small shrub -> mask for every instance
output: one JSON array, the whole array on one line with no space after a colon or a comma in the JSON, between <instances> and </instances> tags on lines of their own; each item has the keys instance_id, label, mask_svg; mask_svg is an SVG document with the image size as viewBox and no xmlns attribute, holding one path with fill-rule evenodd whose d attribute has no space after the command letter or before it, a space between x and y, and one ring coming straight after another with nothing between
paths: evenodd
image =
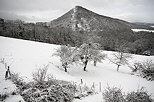
<instances>
[{"instance_id":1,"label":"small shrub","mask_svg":"<svg viewBox=\"0 0 154 102\"><path fill-rule=\"evenodd\" d=\"M135 63L131 66L128 67L132 70L132 72L136 72L139 71L142 65L140 62L137 62Z\"/></svg>"},{"instance_id":2,"label":"small shrub","mask_svg":"<svg viewBox=\"0 0 154 102\"><path fill-rule=\"evenodd\" d=\"M32 74L33 78L33 80L37 82L38 83L43 83L45 80L47 76L47 69L48 65L46 66L43 67L45 68L41 68L37 69L37 71Z\"/></svg>"},{"instance_id":3,"label":"small shrub","mask_svg":"<svg viewBox=\"0 0 154 102\"><path fill-rule=\"evenodd\" d=\"M18 90L11 91L5 90L1 93L0 94L0 102L2 101L3 102L3 101L6 102L4 100L10 96L8 95L18 95L19 91L18 93ZM3 89L8 89L6 88L5 88Z\"/></svg>"},{"instance_id":4,"label":"small shrub","mask_svg":"<svg viewBox=\"0 0 154 102\"><path fill-rule=\"evenodd\" d=\"M108 87L107 86L107 90L106 88L103 94L103 97L105 101L106 102L125 102L124 95L122 93L122 89L115 87L112 88Z\"/></svg>"},{"instance_id":5,"label":"small shrub","mask_svg":"<svg viewBox=\"0 0 154 102\"><path fill-rule=\"evenodd\" d=\"M140 69L141 69L141 73L140 74L142 77L148 79L146 80L150 80L153 81L154 79L154 62L151 61L153 60L147 60L143 62Z\"/></svg>"},{"instance_id":6,"label":"small shrub","mask_svg":"<svg viewBox=\"0 0 154 102\"><path fill-rule=\"evenodd\" d=\"M94 88L95 87L91 87L91 88L86 85L87 84L83 85L79 84L80 85L75 85L77 86L76 89L75 98L80 99L84 97L88 97L87 96L95 94L96 92Z\"/></svg>"},{"instance_id":7,"label":"small shrub","mask_svg":"<svg viewBox=\"0 0 154 102\"><path fill-rule=\"evenodd\" d=\"M0 101L4 101L8 96L9 98L9 94L7 93L1 93L0 96Z\"/></svg>"},{"instance_id":8,"label":"small shrub","mask_svg":"<svg viewBox=\"0 0 154 102\"><path fill-rule=\"evenodd\" d=\"M14 73L11 75L11 79L12 81L17 87L25 84L25 83L22 77L19 76L19 73Z\"/></svg>"},{"instance_id":9,"label":"small shrub","mask_svg":"<svg viewBox=\"0 0 154 102\"><path fill-rule=\"evenodd\" d=\"M118 87L114 87L112 88L108 87L103 94L103 99L104 97L105 102L152 102L151 96L145 91L143 87L137 90L138 91L133 91L129 93L126 94L128 95L123 94L121 89L117 88Z\"/></svg>"},{"instance_id":10,"label":"small shrub","mask_svg":"<svg viewBox=\"0 0 154 102\"><path fill-rule=\"evenodd\" d=\"M23 91L21 95L22 95L24 100L28 102L38 102L36 101L35 101L37 97L36 96L37 93L41 93L40 92L37 88L30 88L28 89L24 91Z\"/></svg>"},{"instance_id":11,"label":"small shrub","mask_svg":"<svg viewBox=\"0 0 154 102\"><path fill-rule=\"evenodd\" d=\"M63 83L62 82L62 81L54 79L48 79L48 81L44 81L43 83L38 82L40 83L36 82L35 81L31 87L38 88L36 89L42 90L46 88L48 88L53 85L65 84ZM67 82L66 82L67 84L69 83Z\"/></svg>"},{"instance_id":12,"label":"small shrub","mask_svg":"<svg viewBox=\"0 0 154 102\"><path fill-rule=\"evenodd\" d=\"M151 97L150 99L150 95L148 95L146 91L145 92L144 88L143 88L139 89L139 90L128 93L126 97L126 102L152 102Z\"/></svg>"},{"instance_id":13,"label":"small shrub","mask_svg":"<svg viewBox=\"0 0 154 102\"><path fill-rule=\"evenodd\" d=\"M147 79L149 81L153 81L154 79L154 62L151 60L147 60L143 62L139 62L135 63L134 64L133 66L129 66L132 70L132 72L137 72L138 71L140 76Z\"/></svg>"},{"instance_id":14,"label":"small shrub","mask_svg":"<svg viewBox=\"0 0 154 102\"><path fill-rule=\"evenodd\" d=\"M18 93L18 91L14 91L10 94L13 95L17 95Z\"/></svg>"},{"instance_id":15,"label":"small shrub","mask_svg":"<svg viewBox=\"0 0 154 102\"><path fill-rule=\"evenodd\" d=\"M21 95L22 95L25 101L30 102L71 102L73 100L74 96L74 92L75 86L70 83L69 82L56 80L54 79L55 80L50 81L52 80L44 82L44 84L36 83L34 83L34 84L31 88L27 89L24 91L23 91Z\"/></svg>"}]
</instances>

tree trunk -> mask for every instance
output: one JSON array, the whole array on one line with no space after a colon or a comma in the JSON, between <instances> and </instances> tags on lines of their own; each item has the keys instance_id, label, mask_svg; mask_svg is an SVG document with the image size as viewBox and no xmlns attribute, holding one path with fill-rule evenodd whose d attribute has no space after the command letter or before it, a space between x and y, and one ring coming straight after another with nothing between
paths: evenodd
<instances>
[{"instance_id":1,"label":"tree trunk","mask_svg":"<svg viewBox=\"0 0 154 102\"><path fill-rule=\"evenodd\" d=\"M96 66L97 61L94 60L94 66Z\"/></svg>"},{"instance_id":2,"label":"tree trunk","mask_svg":"<svg viewBox=\"0 0 154 102\"><path fill-rule=\"evenodd\" d=\"M120 65L117 66L117 71L119 71L119 69Z\"/></svg>"},{"instance_id":3,"label":"tree trunk","mask_svg":"<svg viewBox=\"0 0 154 102\"><path fill-rule=\"evenodd\" d=\"M65 70L66 73L67 71L67 63L66 63L62 65Z\"/></svg>"},{"instance_id":4,"label":"tree trunk","mask_svg":"<svg viewBox=\"0 0 154 102\"><path fill-rule=\"evenodd\" d=\"M65 66L64 69L65 67L65 72L67 72L67 68Z\"/></svg>"},{"instance_id":5,"label":"tree trunk","mask_svg":"<svg viewBox=\"0 0 154 102\"><path fill-rule=\"evenodd\" d=\"M86 60L84 64L85 64L84 69L84 71L86 71L86 67L87 67L88 60Z\"/></svg>"}]
</instances>

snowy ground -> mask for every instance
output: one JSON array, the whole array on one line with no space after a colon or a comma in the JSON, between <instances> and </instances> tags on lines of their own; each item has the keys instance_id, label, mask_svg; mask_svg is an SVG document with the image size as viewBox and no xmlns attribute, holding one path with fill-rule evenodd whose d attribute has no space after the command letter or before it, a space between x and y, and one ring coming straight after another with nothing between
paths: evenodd
<instances>
[{"instance_id":1,"label":"snowy ground","mask_svg":"<svg viewBox=\"0 0 154 102\"><path fill-rule=\"evenodd\" d=\"M154 32L154 30L141 29L131 29L132 31L137 32L143 31L146 32Z\"/></svg>"},{"instance_id":2,"label":"snowy ground","mask_svg":"<svg viewBox=\"0 0 154 102\"><path fill-rule=\"evenodd\" d=\"M128 66L121 66L119 72L116 71L116 67L115 65L110 63L107 59L102 62L104 63L98 63L96 67L94 67L92 63L89 63L87 67L88 72L84 72L81 65L71 65L66 74L62 68L61 69L61 64L58 57L52 55L59 46L57 45L42 43L30 41L16 39L3 37L0 37L0 59L4 58L6 63L10 66L10 70L14 72L19 73L24 79L28 81L32 79L32 72L34 72L37 68L42 67L45 65L48 65L48 73L54 76L55 78L63 80L72 81L79 83L80 83L81 78L85 84L91 87L94 82L97 91L98 90L99 92L100 82L102 91L108 86L106 85L113 86L114 86L122 88L124 92L128 92L136 90L141 87L146 87L146 89L152 96L154 99L154 81L147 81L147 80L137 76L133 75L130 75L131 71ZM103 102L102 92L93 96L88 96L88 97L81 100L74 100L74 102L93 102L94 98L96 102L97 98L97 102ZM147 59L151 59L154 60L154 56L149 56L133 55L133 59L130 60L130 63L139 61L143 61ZM0 78L0 86L3 86L3 84L7 83L4 79L4 78ZM112 57L112 53L116 53L115 52L107 51L103 51L109 56L107 57ZM4 73L7 69L3 69L0 73L1 77L3 77ZM10 88L12 84L10 81L11 84L7 84ZM2 88L0 87L0 90L4 89ZM8 102L10 101L5 101ZM2 66L1 69L2 70Z\"/></svg>"}]
</instances>

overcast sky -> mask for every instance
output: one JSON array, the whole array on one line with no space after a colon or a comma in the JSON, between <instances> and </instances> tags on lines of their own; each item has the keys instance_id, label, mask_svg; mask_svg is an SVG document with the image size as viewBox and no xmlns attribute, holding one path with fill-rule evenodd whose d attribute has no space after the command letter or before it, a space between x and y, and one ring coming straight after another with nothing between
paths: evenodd
<instances>
[{"instance_id":1,"label":"overcast sky","mask_svg":"<svg viewBox=\"0 0 154 102\"><path fill-rule=\"evenodd\" d=\"M154 23L154 0L0 0L0 17L6 19L19 19L30 22L43 21L50 21L62 15L71 9L78 5L86 8L99 14L112 17L121 19L132 22L141 22Z\"/></svg>"}]
</instances>

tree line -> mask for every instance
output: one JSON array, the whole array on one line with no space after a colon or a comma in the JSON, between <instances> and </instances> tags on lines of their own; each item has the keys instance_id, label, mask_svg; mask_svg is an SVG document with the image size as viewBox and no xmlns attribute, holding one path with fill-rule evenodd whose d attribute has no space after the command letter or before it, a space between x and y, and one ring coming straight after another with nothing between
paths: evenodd
<instances>
[{"instance_id":1,"label":"tree line","mask_svg":"<svg viewBox=\"0 0 154 102\"><path fill-rule=\"evenodd\" d=\"M129 52L135 54L141 54L145 51L150 51L153 56L154 53L154 33L150 32L132 32L130 33L126 31L121 31L115 30L117 31L111 31L107 29L104 31L98 31L100 30L94 31L84 31L80 30L74 31L70 28L68 27L63 27L59 26L53 27L52 28L45 23L44 22L40 23L26 23L20 20L13 21L11 20L6 20L0 19L0 35L3 36L17 38L21 39L30 40L48 43L62 45L66 45L70 44L72 46L79 46L85 43L86 39L88 39L95 38L95 42L100 44L101 48L105 50L116 51L117 51L116 47L118 44L119 43L126 43L129 49Z\"/></svg>"}]
</instances>

